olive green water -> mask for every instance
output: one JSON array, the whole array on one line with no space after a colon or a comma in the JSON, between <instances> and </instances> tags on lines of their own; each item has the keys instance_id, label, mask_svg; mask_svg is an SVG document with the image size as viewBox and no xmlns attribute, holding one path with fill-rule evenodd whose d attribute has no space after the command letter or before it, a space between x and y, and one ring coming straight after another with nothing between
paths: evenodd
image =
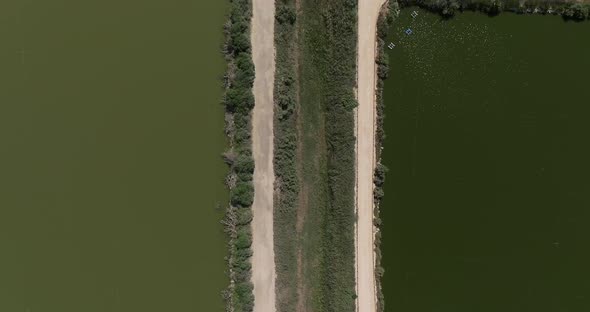
<instances>
[{"instance_id":1,"label":"olive green water","mask_svg":"<svg viewBox=\"0 0 590 312\"><path fill-rule=\"evenodd\" d=\"M422 11L414 21L409 15L412 10L403 10L388 39L397 45L390 53L390 76L385 85L386 110L384 163L389 167L382 206L384 286L386 312L577 312L590 311L590 148L588 138L590 131L590 23L567 23L555 16L521 16L506 14L492 18L482 14L464 13L448 21ZM412 27L413 34L408 36L403 31Z\"/></svg>"},{"instance_id":2,"label":"olive green water","mask_svg":"<svg viewBox=\"0 0 590 312\"><path fill-rule=\"evenodd\" d=\"M225 169L219 157L225 147L220 80L225 66L220 51L226 3L222 1L181 0L113 1L79 1L67 0L39 1L7 0L0 4L0 309L7 312L71 312L224 311L220 292L226 284L225 269L225 239L219 222L221 213L214 206L227 200L223 184Z\"/></svg>"}]
</instances>

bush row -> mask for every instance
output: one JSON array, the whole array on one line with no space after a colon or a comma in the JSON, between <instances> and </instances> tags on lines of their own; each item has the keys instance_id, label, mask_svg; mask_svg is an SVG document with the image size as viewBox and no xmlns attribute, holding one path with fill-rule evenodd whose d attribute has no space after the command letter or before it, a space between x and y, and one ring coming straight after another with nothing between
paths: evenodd
<instances>
[{"instance_id":1,"label":"bush row","mask_svg":"<svg viewBox=\"0 0 590 312\"><path fill-rule=\"evenodd\" d=\"M580 3L575 1L567 2L563 0L527 0L523 1L519 0L399 0L400 5L405 7L415 5L431 11L436 12L448 17L452 16L457 12L466 10L479 11L492 15L496 15L504 11L509 11L521 14L529 14L533 13L542 14L555 14L560 15L565 19L582 21L590 18L590 3Z\"/></svg>"},{"instance_id":2,"label":"bush row","mask_svg":"<svg viewBox=\"0 0 590 312\"><path fill-rule=\"evenodd\" d=\"M229 141L229 150L225 152L224 159L230 169L225 182L230 190L230 201L224 221L225 229L229 236L229 252L227 257L230 281L230 285L224 292L224 297L226 301L226 312L249 312L254 309L253 286L251 282L251 227L252 213L251 208L254 193L252 179L254 168L254 162L251 153L251 111L254 105L254 100L252 89L254 78L254 66L252 61L250 37L251 0L230 0L230 16L224 28L226 36L226 42L223 50L228 64L225 79L225 93L223 99L226 115L226 131Z\"/></svg>"}]
</instances>

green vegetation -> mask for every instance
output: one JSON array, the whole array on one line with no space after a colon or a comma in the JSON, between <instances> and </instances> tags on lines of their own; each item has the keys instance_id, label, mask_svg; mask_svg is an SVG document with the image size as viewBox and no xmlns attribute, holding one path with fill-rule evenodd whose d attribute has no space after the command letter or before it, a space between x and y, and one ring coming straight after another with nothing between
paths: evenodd
<instances>
[{"instance_id":1,"label":"green vegetation","mask_svg":"<svg viewBox=\"0 0 590 312\"><path fill-rule=\"evenodd\" d=\"M324 23L319 25L328 32L316 29L313 39L307 42L309 49L324 48L321 52L317 50L317 59L308 61L309 66L317 66L324 75L318 75L314 78L323 89L323 108L325 112L328 184L327 204L325 208L325 222L323 242L323 262L325 272L321 279L322 289L322 299L318 311L337 311L342 312L355 310L355 301L354 225L356 220L354 186L355 188L355 144L354 109L357 105L353 91L356 86L357 22L357 2L352 0L339 1L334 0L324 1L303 1L310 4L310 14ZM315 99L307 98L312 104ZM322 15L330 12L327 17Z\"/></svg>"},{"instance_id":2,"label":"green vegetation","mask_svg":"<svg viewBox=\"0 0 590 312\"><path fill-rule=\"evenodd\" d=\"M230 283L228 288L224 293L224 298L227 302L226 311L253 311L253 287L251 281L251 228L250 223L252 219L251 205L253 200L253 190L252 177L254 169L254 164L251 154L251 110L254 104L252 89L254 78L254 69L250 49L250 32L251 4L250 0L232 0L230 16L225 26L225 31L227 40L224 50L228 64L228 68L225 78L226 91L223 102L226 110L226 131L230 144L230 148L224 155L224 159L231 169L225 181L230 190L230 201L224 221L225 228L229 236L229 253L228 260Z\"/></svg>"},{"instance_id":3,"label":"green vegetation","mask_svg":"<svg viewBox=\"0 0 590 312\"><path fill-rule=\"evenodd\" d=\"M311 131L303 141L303 165L305 178L320 187L310 189L310 197L317 200L308 209L313 215L316 230L318 246L308 253L309 257L319 262L317 271L313 273L311 288L318 294L313 299L313 311L355 311L354 229L355 215L354 209L355 159L354 115L353 110L356 106L353 90L356 85L356 26L357 2L352 0L341 1L333 0L303 0L302 4L301 45L303 52L300 75L302 83L300 91L302 118L299 122L304 131ZM318 170L311 170L314 162L319 163ZM321 179L316 178L319 172Z\"/></svg>"},{"instance_id":4,"label":"green vegetation","mask_svg":"<svg viewBox=\"0 0 590 312\"><path fill-rule=\"evenodd\" d=\"M274 99L275 103L274 112L274 138L275 149L274 162L275 178L274 239L277 276L276 280L278 311L294 311L298 300L297 287L297 264L298 238L294 233L301 234L296 230L299 186L298 167L296 163L298 139L296 110L298 105L298 78L296 52L298 47L296 38L297 16L294 0L280 0L275 2L276 8L275 37L276 61Z\"/></svg>"},{"instance_id":5,"label":"green vegetation","mask_svg":"<svg viewBox=\"0 0 590 312\"><path fill-rule=\"evenodd\" d=\"M277 63L275 93L275 170L277 181L275 200L275 243L277 270L277 306L280 311L294 311L298 308L316 311L355 311L354 243L354 202L355 156L354 119L353 108L357 107L353 90L356 85L356 23L357 5L355 0L338 1L334 0L302 0L297 11L294 0L278 0L277 4L276 33Z\"/></svg>"},{"instance_id":6,"label":"green vegetation","mask_svg":"<svg viewBox=\"0 0 590 312\"><path fill-rule=\"evenodd\" d=\"M299 122L304 131L311 131L303 142L304 159L303 167L312 169L312 162L320 162L318 170L305 170L304 174L308 180L317 180L317 174L322 173L321 186L310 190L316 199L315 205L309 207L317 216L313 216L319 223L319 248L313 250L319 262L319 269L314 275L312 287L318 294L313 300L314 311L355 311L354 226L356 217L354 209L355 159L354 115L353 110L356 106L355 96L353 90L356 85L357 2L353 0L338 1L334 0L303 0L302 5L301 44L303 51L300 74L302 83L300 94L302 113L302 118ZM307 142L312 142L310 148L306 148ZM307 122L311 122L312 128L308 127ZM315 154L316 148L322 152Z\"/></svg>"},{"instance_id":7,"label":"green vegetation","mask_svg":"<svg viewBox=\"0 0 590 312\"><path fill-rule=\"evenodd\" d=\"M427 10L439 13L448 17L452 16L457 12L466 10L479 11L492 15L496 15L504 11L509 11L521 14L557 14L563 16L564 19L568 19L580 21L589 19L590 3L567 2L562 0L527 0L523 1L515 0L399 0L400 5L404 7L416 5Z\"/></svg>"}]
</instances>

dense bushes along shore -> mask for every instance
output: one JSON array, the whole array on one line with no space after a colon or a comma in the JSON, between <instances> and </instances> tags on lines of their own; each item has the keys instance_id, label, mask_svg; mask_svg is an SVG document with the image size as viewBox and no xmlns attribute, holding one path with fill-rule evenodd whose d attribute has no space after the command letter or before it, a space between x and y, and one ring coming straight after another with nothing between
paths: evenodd
<instances>
[{"instance_id":1,"label":"dense bushes along shore","mask_svg":"<svg viewBox=\"0 0 590 312\"><path fill-rule=\"evenodd\" d=\"M228 64L226 74L224 78L225 90L223 101L226 114L226 134L229 140L229 149L224 154L224 160L231 169L226 178L226 184L230 190L230 200L223 223L229 236L229 252L227 258L230 284L223 294L226 304L226 312L248 312L253 310L253 286L251 282L251 230L253 191L252 177L254 169L254 163L251 153L251 111L254 105L254 100L252 89L254 78L254 67L251 55L250 38L251 0L231 0L230 16L224 28L226 36L226 42L223 49Z\"/></svg>"},{"instance_id":2,"label":"dense bushes along shore","mask_svg":"<svg viewBox=\"0 0 590 312\"><path fill-rule=\"evenodd\" d=\"M523 14L555 14L563 16L564 19L582 21L590 18L590 3L579 3L575 1L567 2L563 0L527 0L523 1L517 0L399 0L399 4L404 7L415 5L430 11L436 12L448 17L452 16L457 12L466 10L479 11L492 15L496 15L504 11L508 11Z\"/></svg>"},{"instance_id":3,"label":"dense bushes along shore","mask_svg":"<svg viewBox=\"0 0 590 312\"><path fill-rule=\"evenodd\" d=\"M380 212L380 202L384 194L383 190L383 186L387 169L381 162L381 150L385 137L383 125L385 116L383 94L384 80L388 78L389 64L385 41L387 38L389 30L399 13L399 6L397 1L387 1L381 11L377 23L377 55L376 59L377 71L376 106L377 106L377 124L375 142L377 164L374 175L374 218L375 226L379 229L381 225ZM375 278L377 286L377 312L384 312L384 297L382 292L381 281L384 271L381 265L381 232L377 231L375 235L375 252L376 256L375 269Z\"/></svg>"}]
</instances>

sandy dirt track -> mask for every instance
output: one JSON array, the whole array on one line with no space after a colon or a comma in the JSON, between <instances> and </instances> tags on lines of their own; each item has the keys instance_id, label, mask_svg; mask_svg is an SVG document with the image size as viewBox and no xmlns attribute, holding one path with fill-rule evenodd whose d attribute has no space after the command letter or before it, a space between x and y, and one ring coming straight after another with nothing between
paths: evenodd
<instances>
[{"instance_id":1,"label":"sandy dirt track","mask_svg":"<svg viewBox=\"0 0 590 312\"><path fill-rule=\"evenodd\" d=\"M253 10L251 36L253 61L255 66L255 77L253 89L255 101L252 120L252 149L255 166L253 178L254 184L254 193L252 231L252 280L254 288L254 312L275 312L275 281L276 277L274 257L273 224L273 196L274 188L273 147L274 142L273 129L273 96L275 63L274 32L274 13L275 9L274 0L253 0Z\"/></svg>"},{"instance_id":2,"label":"sandy dirt track","mask_svg":"<svg viewBox=\"0 0 590 312\"><path fill-rule=\"evenodd\" d=\"M359 104L357 110L357 160L356 203L358 217L356 231L356 268L357 312L376 312L376 296L375 269L373 212L373 175L376 161L375 146L375 124L376 102L375 96L376 80L376 24L380 9L385 0L358 0L358 28L357 95Z\"/></svg>"}]
</instances>

